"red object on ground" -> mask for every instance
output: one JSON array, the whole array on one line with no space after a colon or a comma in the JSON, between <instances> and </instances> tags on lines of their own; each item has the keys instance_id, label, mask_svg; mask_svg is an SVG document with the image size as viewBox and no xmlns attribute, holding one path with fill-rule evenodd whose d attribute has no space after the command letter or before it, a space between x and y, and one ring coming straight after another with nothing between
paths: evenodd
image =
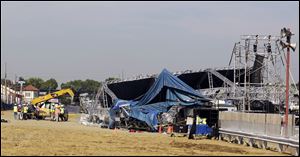
<instances>
[{"instance_id":1,"label":"red object on ground","mask_svg":"<svg viewBox=\"0 0 300 157\"><path fill-rule=\"evenodd\" d=\"M168 135L169 134L173 133L173 126L171 125L169 125L167 131Z\"/></svg>"},{"instance_id":2,"label":"red object on ground","mask_svg":"<svg viewBox=\"0 0 300 157\"><path fill-rule=\"evenodd\" d=\"M159 125L159 133L162 133L162 127L163 126Z\"/></svg>"}]
</instances>

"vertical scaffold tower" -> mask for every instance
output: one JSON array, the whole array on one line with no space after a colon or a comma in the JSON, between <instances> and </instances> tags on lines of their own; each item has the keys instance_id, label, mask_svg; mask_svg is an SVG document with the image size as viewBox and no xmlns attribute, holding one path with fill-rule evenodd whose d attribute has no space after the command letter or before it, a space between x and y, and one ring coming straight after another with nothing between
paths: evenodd
<instances>
[{"instance_id":1,"label":"vertical scaffold tower","mask_svg":"<svg viewBox=\"0 0 300 157\"><path fill-rule=\"evenodd\" d=\"M234 84L232 96L236 99L240 100L239 110L246 112L247 111L251 111L250 104L254 101L268 101L278 106L279 111L281 106L284 101L284 95L285 90L284 79L284 66L286 63L284 53L280 44L281 36L265 35L241 35L240 42L235 43L231 58L229 65L233 64L234 70Z\"/></svg>"}]
</instances>

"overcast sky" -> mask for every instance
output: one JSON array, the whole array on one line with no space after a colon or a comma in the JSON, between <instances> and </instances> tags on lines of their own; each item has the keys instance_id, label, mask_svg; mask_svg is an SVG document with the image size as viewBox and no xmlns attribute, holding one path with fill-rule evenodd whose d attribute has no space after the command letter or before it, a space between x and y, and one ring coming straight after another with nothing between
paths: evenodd
<instances>
[{"instance_id":1,"label":"overcast sky","mask_svg":"<svg viewBox=\"0 0 300 157\"><path fill-rule=\"evenodd\" d=\"M5 2L1 1L1 77L4 78L4 62L7 62L8 78L13 79L15 75L27 78L33 76L40 77L44 79L55 78L60 83L77 79L93 79L101 81L109 77L121 77L123 72L125 78L140 74L149 74L160 73L164 67L173 72L188 69L197 70L201 69L227 66L235 42L240 41L240 34L266 34L279 35L281 27L289 27L295 34L292 38L292 42L299 44L299 2ZM299 47L295 53L291 53L291 69L295 79L298 83L299 77Z\"/></svg>"}]
</instances>

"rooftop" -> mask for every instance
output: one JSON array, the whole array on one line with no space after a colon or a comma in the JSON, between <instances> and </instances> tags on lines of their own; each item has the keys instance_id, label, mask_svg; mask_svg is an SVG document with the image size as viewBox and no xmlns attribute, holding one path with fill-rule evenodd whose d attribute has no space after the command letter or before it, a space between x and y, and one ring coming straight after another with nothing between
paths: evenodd
<instances>
[{"instance_id":1,"label":"rooftop","mask_svg":"<svg viewBox=\"0 0 300 157\"><path fill-rule=\"evenodd\" d=\"M39 90L35 87L31 85L29 85L25 87L24 86L23 91L37 91Z\"/></svg>"}]
</instances>

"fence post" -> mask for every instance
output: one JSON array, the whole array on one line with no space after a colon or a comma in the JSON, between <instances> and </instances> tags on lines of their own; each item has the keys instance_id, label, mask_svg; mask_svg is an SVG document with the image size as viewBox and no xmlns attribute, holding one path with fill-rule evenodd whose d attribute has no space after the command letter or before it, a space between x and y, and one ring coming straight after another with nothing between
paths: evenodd
<instances>
[{"instance_id":1,"label":"fence post","mask_svg":"<svg viewBox=\"0 0 300 157\"><path fill-rule=\"evenodd\" d=\"M253 147L254 146L254 142L252 138L249 138L249 143L250 147Z\"/></svg>"},{"instance_id":2,"label":"fence post","mask_svg":"<svg viewBox=\"0 0 300 157\"><path fill-rule=\"evenodd\" d=\"M267 116L268 118L267 113L265 113L265 117L264 126L264 135L267 135L267 130L266 132L267 124Z\"/></svg>"},{"instance_id":3,"label":"fence post","mask_svg":"<svg viewBox=\"0 0 300 157\"><path fill-rule=\"evenodd\" d=\"M292 126L291 131L292 129L292 135L290 136L294 136L295 134L295 129L294 131L295 127L295 115L293 113L292 118Z\"/></svg>"},{"instance_id":4,"label":"fence post","mask_svg":"<svg viewBox=\"0 0 300 157\"><path fill-rule=\"evenodd\" d=\"M283 145L282 144L278 144L278 151L281 152L283 151Z\"/></svg>"}]
</instances>

